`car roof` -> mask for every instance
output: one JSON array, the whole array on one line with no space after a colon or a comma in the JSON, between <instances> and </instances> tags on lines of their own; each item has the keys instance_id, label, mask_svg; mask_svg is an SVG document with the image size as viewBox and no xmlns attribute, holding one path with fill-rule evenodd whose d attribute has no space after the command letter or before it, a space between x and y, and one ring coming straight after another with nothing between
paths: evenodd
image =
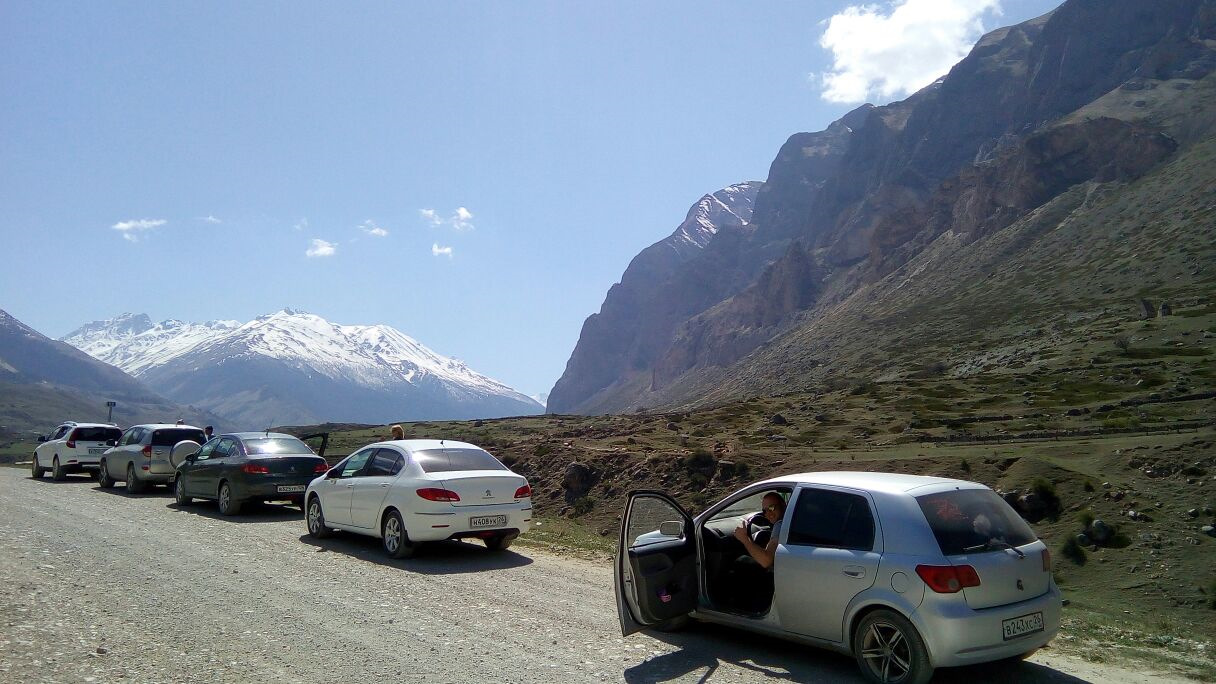
<instances>
[{"instance_id":1,"label":"car roof","mask_svg":"<svg viewBox=\"0 0 1216 684\"><path fill-rule=\"evenodd\" d=\"M917 495L952 488L962 488L969 489L985 486L977 483L951 478L893 473L856 471L826 471L801 473L772 478L763 482L775 484L787 484L791 482L840 486L891 494L907 494L915 490Z\"/></svg>"},{"instance_id":2,"label":"car roof","mask_svg":"<svg viewBox=\"0 0 1216 684\"><path fill-rule=\"evenodd\" d=\"M81 427L117 427L117 425L113 423L100 423L82 422L66 421L60 425L62 426Z\"/></svg>"},{"instance_id":3,"label":"car roof","mask_svg":"<svg viewBox=\"0 0 1216 684\"><path fill-rule=\"evenodd\" d=\"M391 440L379 442L369 446L378 446L387 445L394 446L411 451L429 450L447 448L463 448L485 450L471 443L453 440L417 439L407 439L405 440Z\"/></svg>"},{"instance_id":4,"label":"car roof","mask_svg":"<svg viewBox=\"0 0 1216 684\"><path fill-rule=\"evenodd\" d=\"M294 436L289 434L274 432L260 431L250 432L226 433L220 437L234 437L242 440L272 438L284 438L299 439Z\"/></svg>"},{"instance_id":5,"label":"car roof","mask_svg":"<svg viewBox=\"0 0 1216 684\"><path fill-rule=\"evenodd\" d=\"M141 424L130 426L135 427L157 429L174 428L199 430L203 429L196 426L186 424L166 423L153 423L149 424Z\"/></svg>"}]
</instances>

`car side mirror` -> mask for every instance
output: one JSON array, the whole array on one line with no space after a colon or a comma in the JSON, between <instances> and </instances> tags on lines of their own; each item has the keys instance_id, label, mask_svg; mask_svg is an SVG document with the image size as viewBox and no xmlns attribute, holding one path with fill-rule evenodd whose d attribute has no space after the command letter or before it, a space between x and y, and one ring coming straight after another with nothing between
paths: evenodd
<instances>
[{"instance_id":1,"label":"car side mirror","mask_svg":"<svg viewBox=\"0 0 1216 684\"><path fill-rule=\"evenodd\" d=\"M47 441L47 439L45 435L39 435L37 440L39 443L43 443Z\"/></svg>"},{"instance_id":2,"label":"car side mirror","mask_svg":"<svg viewBox=\"0 0 1216 684\"><path fill-rule=\"evenodd\" d=\"M660 523L659 530L661 535L669 537L679 537L683 536L684 530L684 522L676 520L674 521L665 521Z\"/></svg>"},{"instance_id":3,"label":"car side mirror","mask_svg":"<svg viewBox=\"0 0 1216 684\"><path fill-rule=\"evenodd\" d=\"M326 479L338 479L341 475L341 470L335 468L329 470L326 474Z\"/></svg>"},{"instance_id":4,"label":"car side mirror","mask_svg":"<svg viewBox=\"0 0 1216 684\"><path fill-rule=\"evenodd\" d=\"M184 461L188 463L192 463L196 461L198 455L193 453L185 456Z\"/></svg>"}]
</instances>

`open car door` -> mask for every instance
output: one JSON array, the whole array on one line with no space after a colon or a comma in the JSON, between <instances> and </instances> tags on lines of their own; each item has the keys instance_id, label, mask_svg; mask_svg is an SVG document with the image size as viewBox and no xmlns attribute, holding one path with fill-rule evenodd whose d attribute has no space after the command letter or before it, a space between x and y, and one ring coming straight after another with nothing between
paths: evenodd
<instances>
[{"instance_id":1,"label":"open car door","mask_svg":"<svg viewBox=\"0 0 1216 684\"><path fill-rule=\"evenodd\" d=\"M690 613L697 607L699 596L699 576L697 570L697 551L692 519L679 504L663 493L645 490L630 492L622 521L614 567L614 582L618 613L623 635L628 635Z\"/></svg>"}]
</instances>

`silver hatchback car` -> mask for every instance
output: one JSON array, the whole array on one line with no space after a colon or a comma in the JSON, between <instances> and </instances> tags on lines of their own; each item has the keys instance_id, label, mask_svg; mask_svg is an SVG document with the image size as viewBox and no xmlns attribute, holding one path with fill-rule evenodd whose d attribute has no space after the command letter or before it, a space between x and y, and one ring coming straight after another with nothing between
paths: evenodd
<instances>
[{"instance_id":1,"label":"silver hatchback car","mask_svg":"<svg viewBox=\"0 0 1216 684\"><path fill-rule=\"evenodd\" d=\"M917 684L929 681L935 669L1026 656L1048 643L1059 630L1062 602L1051 572L1051 554L1023 519L991 489L978 483L944 478L868 472L822 472L775 478L745 487L693 518L668 495L653 491L631 491L623 518L614 574L618 613L624 636L647 628L672 629L691 617L852 654L868 680L894 684Z\"/></svg>"}]
</instances>

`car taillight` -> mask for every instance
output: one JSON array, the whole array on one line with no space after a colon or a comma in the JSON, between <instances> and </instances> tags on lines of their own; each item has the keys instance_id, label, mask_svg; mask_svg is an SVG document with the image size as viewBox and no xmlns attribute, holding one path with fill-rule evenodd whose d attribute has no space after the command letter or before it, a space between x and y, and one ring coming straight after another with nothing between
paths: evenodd
<instances>
[{"instance_id":1,"label":"car taillight","mask_svg":"<svg viewBox=\"0 0 1216 684\"><path fill-rule=\"evenodd\" d=\"M242 466L242 472L249 474L269 474L270 470L267 466L254 463L247 463Z\"/></svg>"},{"instance_id":2,"label":"car taillight","mask_svg":"<svg viewBox=\"0 0 1216 684\"><path fill-rule=\"evenodd\" d=\"M73 449L76 447L76 443L74 439L70 439L66 442L66 446L71 449Z\"/></svg>"},{"instance_id":3,"label":"car taillight","mask_svg":"<svg viewBox=\"0 0 1216 684\"><path fill-rule=\"evenodd\" d=\"M146 458L151 458L152 454L152 449L151 445L144 445L141 450L141 454Z\"/></svg>"},{"instance_id":4,"label":"car taillight","mask_svg":"<svg viewBox=\"0 0 1216 684\"><path fill-rule=\"evenodd\" d=\"M915 568L918 575L936 593L955 593L966 587L980 586L981 582L974 568L968 565L950 566L941 566L919 565Z\"/></svg>"},{"instance_id":5,"label":"car taillight","mask_svg":"<svg viewBox=\"0 0 1216 684\"><path fill-rule=\"evenodd\" d=\"M422 488L415 490L420 497L431 501L450 502L460 501L460 497L454 492L450 490L439 488Z\"/></svg>"},{"instance_id":6,"label":"car taillight","mask_svg":"<svg viewBox=\"0 0 1216 684\"><path fill-rule=\"evenodd\" d=\"M327 463L318 463L314 468L314 474L320 474L328 472L329 468Z\"/></svg>"},{"instance_id":7,"label":"car taillight","mask_svg":"<svg viewBox=\"0 0 1216 684\"><path fill-rule=\"evenodd\" d=\"M1050 572L1052 568L1052 561L1050 551L1045 548L1042 551L1042 569L1046 572Z\"/></svg>"},{"instance_id":8,"label":"car taillight","mask_svg":"<svg viewBox=\"0 0 1216 684\"><path fill-rule=\"evenodd\" d=\"M514 495L515 499L527 498L531 496L532 492L530 485L525 483L525 484L517 489Z\"/></svg>"}]
</instances>

